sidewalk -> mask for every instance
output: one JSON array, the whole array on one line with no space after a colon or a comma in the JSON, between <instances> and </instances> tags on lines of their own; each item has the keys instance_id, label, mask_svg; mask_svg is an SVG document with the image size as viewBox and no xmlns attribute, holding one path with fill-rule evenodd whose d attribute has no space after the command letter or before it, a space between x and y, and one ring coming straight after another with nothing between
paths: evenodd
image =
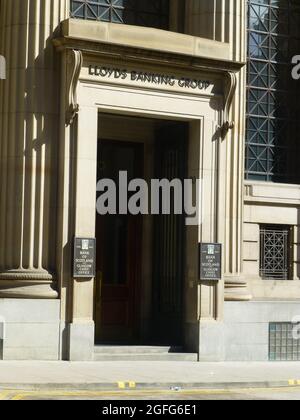
<instances>
[{"instance_id":1,"label":"sidewalk","mask_svg":"<svg viewBox=\"0 0 300 420\"><path fill-rule=\"evenodd\" d=\"M257 388L300 386L300 362L284 363L207 363L173 362L92 362L88 363L76 362L0 362L0 389L39 389L75 389L79 390L138 389L196 389Z\"/></svg>"}]
</instances>

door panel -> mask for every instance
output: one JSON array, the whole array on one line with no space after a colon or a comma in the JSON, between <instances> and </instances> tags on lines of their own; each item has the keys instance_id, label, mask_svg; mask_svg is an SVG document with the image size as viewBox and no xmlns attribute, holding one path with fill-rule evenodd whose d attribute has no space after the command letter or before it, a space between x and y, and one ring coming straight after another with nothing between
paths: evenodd
<instances>
[{"instance_id":1,"label":"door panel","mask_svg":"<svg viewBox=\"0 0 300 420\"><path fill-rule=\"evenodd\" d=\"M139 289L141 269L140 265L141 257L141 228L142 220L140 216L118 215L97 216L97 271L95 316L96 320L96 342L101 343L107 342L116 343L124 343L136 340L138 335L139 313ZM105 178L113 179L118 186L119 171L127 171L129 180L141 176L142 162L142 149L140 145L130 143L101 141L98 159L99 166L98 171L98 179Z\"/></svg>"}]
</instances>

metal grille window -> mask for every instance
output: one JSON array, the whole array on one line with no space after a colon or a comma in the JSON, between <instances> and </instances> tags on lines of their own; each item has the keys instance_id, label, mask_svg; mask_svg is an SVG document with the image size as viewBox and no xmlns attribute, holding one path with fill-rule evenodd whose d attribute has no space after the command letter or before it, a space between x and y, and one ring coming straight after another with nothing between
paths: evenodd
<instances>
[{"instance_id":1,"label":"metal grille window","mask_svg":"<svg viewBox=\"0 0 300 420\"><path fill-rule=\"evenodd\" d=\"M299 330L299 324L285 323L271 323L269 327L269 361L300 361L300 339L296 339L293 334L294 328L297 329L297 334Z\"/></svg>"},{"instance_id":2,"label":"metal grille window","mask_svg":"<svg viewBox=\"0 0 300 420\"><path fill-rule=\"evenodd\" d=\"M127 24L165 29L169 29L169 0L84 0L71 0L71 17L92 20L117 23L123 24Z\"/></svg>"},{"instance_id":3,"label":"metal grille window","mask_svg":"<svg viewBox=\"0 0 300 420\"><path fill-rule=\"evenodd\" d=\"M261 242L260 245L260 276L264 279L269 279L288 280L290 276L290 254L291 232L290 227L266 226L262 226L260 230L260 238Z\"/></svg>"},{"instance_id":4,"label":"metal grille window","mask_svg":"<svg viewBox=\"0 0 300 420\"><path fill-rule=\"evenodd\" d=\"M248 0L248 61L247 94L247 124L246 147L246 179L288 183L299 183L299 172L296 154L300 137L300 128L299 119L300 109L297 98L297 93L299 94L300 83L292 79L291 75L292 67L291 61L293 56L299 54L300 44L300 0Z\"/></svg>"}]
</instances>

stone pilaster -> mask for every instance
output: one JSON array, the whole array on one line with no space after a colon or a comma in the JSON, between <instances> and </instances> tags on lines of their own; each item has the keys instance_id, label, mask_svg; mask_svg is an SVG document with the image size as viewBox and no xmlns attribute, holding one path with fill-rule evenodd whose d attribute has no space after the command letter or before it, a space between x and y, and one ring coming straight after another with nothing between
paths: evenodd
<instances>
[{"instance_id":1,"label":"stone pilaster","mask_svg":"<svg viewBox=\"0 0 300 420\"><path fill-rule=\"evenodd\" d=\"M245 144L246 102L246 65L243 70L237 75L237 85L236 92L231 111L231 119L235 124L234 128L228 135L226 139L227 145L227 182L228 200L226 208L226 232L225 275L225 300L230 301L244 301L251 300L252 297L248 289L248 285L243 273L243 227L244 205L244 166ZM224 37L227 37L232 47L232 59L246 63L247 58L246 53L246 2L242 0L236 1L228 0L226 9L223 14L223 19L228 21L223 24L223 31Z\"/></svg>"},{"instance_id":2,"label":"stone pilaster","mask_svg":"<svg viewBox=\"0 0 300 420\"><path fill-rule=\"evenodd\" d=\"M7 66L7 81L0 81L0 179L0 297L39 298L55 298L59 295L56 290L56 233L57 157L59 105L58 96L60 77L60 68L57 62L51 40L58 25L67 15L67 0L2 0L0 12L1 25L0 54L6 58Z\"/></svg>"},{"instance_id":3,"label":"stone pilaster","mask_svg":"<svg viewBox=\"0 0 300 420\"><path fill-rule=\"evenodd\" d=\"M226 181L225 190L226 204L225 209L220 211L219 220L220 231L219 238L224 241L224 262L225 300L250 300L251 296L248 291L246 281L243 275L242 257L243 247L244 170L244 156L246 85L246 67L237 74L237 83L235 95L230 112L230 121L235 123L234 128L228 132L224 140L226 149ZM186 33L193 35L208 38L216 41L230 43L231 49L231 58L236 61L246 62L246 0L187 0L186 7Z\"/></svg>"},{"instance_id":4,"label":"stone pilaster","mask_svg":"<svg viewBox=\"0 0 300 420\"><path fill-rule=\"evenodd\" d=\"M230 25L234 14L243 6L241 5L244 0L186 0L186 32L192 35L211 39L222 42L231 42L235 36L234 32L230 32Z\"/></svg>"}]
</instances>

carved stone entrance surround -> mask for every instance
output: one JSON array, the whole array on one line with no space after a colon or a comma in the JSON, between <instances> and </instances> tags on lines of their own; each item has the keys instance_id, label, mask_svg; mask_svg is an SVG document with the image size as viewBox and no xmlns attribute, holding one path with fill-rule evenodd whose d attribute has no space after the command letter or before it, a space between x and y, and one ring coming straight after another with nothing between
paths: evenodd
<instances>
[{"instance_id":1,"label":"carved stone entrance surround","mask_svg":"<svg viewBox=\"0 0 300 420\"><path fill-rule=\"evenodd\" d=\"M187 253L185 287L185 333L186 349L199 352L201 360L222 359L222 342L213 350L201 346L208 333L220 342L224 297L224 284L198 283L198 242L226 242L226 231L224 227L227 191L226 170L228 134L234 125L230 118L230 109L235 92L236 76L244 63L230 61L229 45L163 31L157 45L151 37L151 29L147 29L148 44L143 39L143 49L138 45L145 29L109 24L99 24L76 21L65 21L62 28L63 36L55 40L56 49L61 52L67 77L64 96L66 100L62 105L68 116L67 124L63 121L64 136L62 153L66 158L60 179L65 180L59 189L69 191L70 163L74 174L71 194L65 196L65 201L60 217L61 221L70 219L66 209L74 209L74 224L62 224L61 230L70 241L73 236L93 237L95 233L95 195L98 129L98 112L101 125L101 112L106 112L126 115L183 120L190 122L189 176L203 179L203 210L199 227L187 227ZM167 86L146 85L141 82L134 84L131 78L101 78L89 71L91 65L103 66L120 69L138 69L148 72L179 75L204 80L213 80L207 92ZM84 330L90 336L83 353L88 354L87 346L92 346L93 332L93 280L85 282L74 282L72 300L79 303L73 309L70 336L71 359L76 360L83 356L76 349L72 350L72 342L76 342ZM122 40L127 39L127 45L120 46ZM165 52L171 44L174 51ZM74 113L70 119L70 108ZM77 79L76 73L79 77L76 94ZM173 41L176 36L176 48ZM67 279L71 273L65 273Z\"/></svg>"}]
</instances>

